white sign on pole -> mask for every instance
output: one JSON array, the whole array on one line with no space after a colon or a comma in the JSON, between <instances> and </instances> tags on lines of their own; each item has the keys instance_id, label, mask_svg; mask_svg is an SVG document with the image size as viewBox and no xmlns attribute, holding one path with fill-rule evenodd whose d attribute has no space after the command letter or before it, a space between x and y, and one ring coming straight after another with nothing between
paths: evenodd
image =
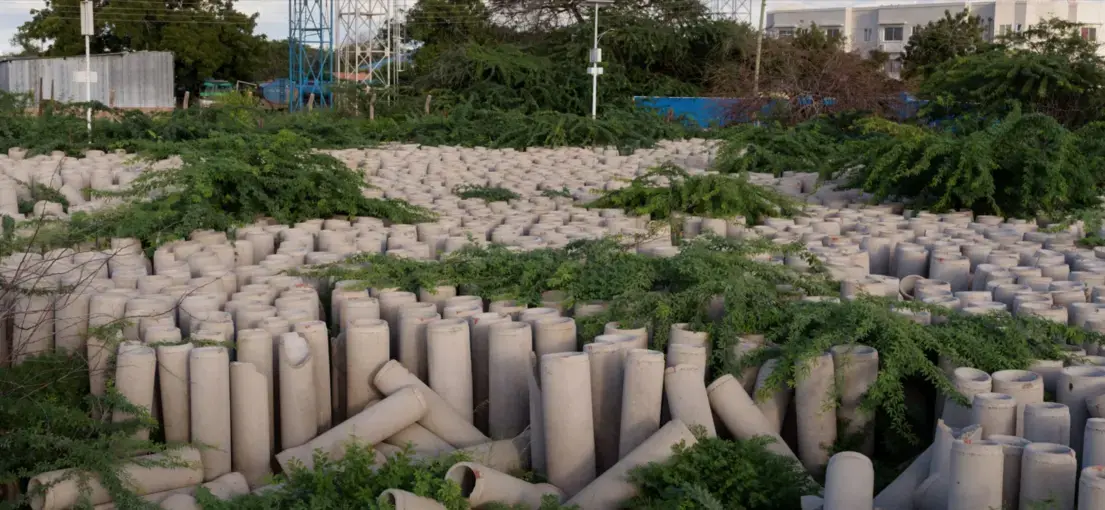
<instances>
[{"instance_id":1,"label":"white sign on pole","mask_svg":"<svg viewBox=\"0 0 1105 510\"><path fill-rule=\"evenodd\" d=\"M84 71L74 71L74 81L78 83L84 83L88 82L93 83L98 83L98 76L97 72L93 71L86 72Z\"/></svg>"},{"instance_id":2,"label":"white sign on pole","mask_svg":"<svg viewBox=\"0 0 1105 510\"><path fill-rule=\"evenodd\" d=\"M91 1L87 0L82 0L80 8L81 35L86 36L90 36L94 35L93 10L93 5Z\"/></svg>"}]
</instances>

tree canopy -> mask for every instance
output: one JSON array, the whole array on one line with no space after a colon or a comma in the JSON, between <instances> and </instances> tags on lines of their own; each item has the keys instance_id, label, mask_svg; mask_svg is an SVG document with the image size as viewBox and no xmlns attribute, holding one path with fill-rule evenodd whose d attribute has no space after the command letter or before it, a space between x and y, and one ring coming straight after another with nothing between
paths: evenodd
<instances>
[{"instance_id":1,"label":"tree canopy","mask_svg":"<svg viewBox=\"0 0 1105 510\"><path fill-rule=\"evenodd\" d=\"M95 35L91 41L92 52L144 51L171 51L175 57L175 76L177 87L196 88L207 77L251 80L260 79L256 74L262 64L262 56L266 54L264 37L255 35L256 15L247 15L235 10L233 0L130 0L126 2L112 2L108 0L93 0L95 15ZM13 40L16 46L47 56L66 56L84 53L84 40L80 30L80 0L45 0L45 8L32 10L32 19L20 26Z\"/></svg>"},{"instance_id":2,"label":"tree canopy","mask_svg":"<svg viewBox=\"0 0 1105 510\"><path fill-rule=\"evenodd\" d=\"M929 106L930 116L945 117L969 112L991 117L1002 117L1018 105L1023 111L1047 114L1066 126L1075 127L1100 119L1105 103L1105 60L1096 54L1097 44L1081 37L1078 24L1052 18L1022 31L1006 35L984 50L971 52L927 65L918 88L919 95L934 102Z\"/></svg>"},{"instance_id":3,"label":"tree canopy","mask_svg":"<svg viewBox=\"0 0 1105 510\"><path fill-rule=\"evenodd\" d=\"M910 78L922 76L933 67L947 60L987 50L988 44L984 37L984 28L979 17L975 16L964 10L953 16L950 11L944 11L944 17L916 28L910 37L904 49L902 72L903 77Z\"/></svg>"}]
</instances>

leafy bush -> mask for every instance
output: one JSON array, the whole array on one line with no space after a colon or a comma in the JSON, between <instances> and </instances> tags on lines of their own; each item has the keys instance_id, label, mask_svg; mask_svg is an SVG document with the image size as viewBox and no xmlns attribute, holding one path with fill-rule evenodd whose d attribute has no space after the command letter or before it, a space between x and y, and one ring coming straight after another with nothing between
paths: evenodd
<instances>
[{"instance_id":1,"label":"leafy bush","mask_svg":"<svg viewBox=\"0 0 1105 510\"><path fill-rule=\"evenodd\" d=\"M630 479L639 489L639 494L627 503L626 508L668 510L688 508L758 510L791 510L797 507L800 496L818 493L819 487L810 479L797 461L768 451L764 447L773 439L762 437L750 440L734 441L716 438L700 437L693 446L677 445L674 449L674 456L665 462L646 465L631 472Z\"/></svg>"},{"instance_id":2,"label":"leafy bush","mask_svg":"<svg viewBox=\"0 0 1105 510\"><path fill-rule=\"evenodd\" d=\"M197 141L225 135L255 136L276 134L283 130L292 131L309 141L314 149L358 148L388 142L523 149L528 147L609 146L627 150L653 146L658 140L705 136L701 130L666 121L654 113L632 109L618 109L605 113L598 120L582 115L546 110L532 111L483 109L463 103L433 110L430 114L407 114L373 120L361 117L347 117L331 111L290 114L242 106L229 105L212 108L193 108L164 113L105 111L105 116L94 119L92 140L89 144L83 111L64 111L38 117L23 114L0 115L0 152L19 146L37 154L59 150L75 155L87 149L110 150L120 148L130 151L153 150L156 144Z\"/></svg>"},{"instance_id":3,"label":"leafy bush","mask_svg":"<svg viewBox=\"0 0 1105 510\"><path fill-rule=\"evenodd\" d=\"M631 181L629 186L608 192L598 199L588 204L589 207L622 209L636 215L649 215L654 220L665 220L684 215L689 215L728 219L740 216L747 218L749 222L755 222L769 216L790 216L799 210L798 204L791 199L775 191L749 182L747 176L736 176L714 173L698 175L693 175L674 165L666 164L649 171Z\"/></svg>"},{"instance_id":4,"label":"leafy bush","mask_svg":"<svg viewBox=\"0 0 1105 510\"><path fill-rule=\"evenodd\" d=\"M367 198L361 193L367 186L362 173L350 169L336 158L313 151L308 139L288 131L282 131L274 135L233 136L223 135L187 144L156 145L152 148L164 154L180 151L183 164L179 169L148 170L138 177L127 190L115 195L128 200L124 205L99 212L72 215L74 228L102 237L138 237L148 246L155 246L162 241L183 237L197 229L225 230L264 216L288 224L312 218L325 218L340 215L372 216L398 222L411 223L431 218L427 211L398 200Z\"/></svg>"},{"instance_id":5,"label":"leafy bush","mask_svg":"<svg viewBox=\"0 0 1105 510\"><path fill-rule=\"evenodd\" d=\"M34 204L40 201L46 201L61 204L64 209L68 209L69 205L68 199L58 191L50 187L38 182L30 182L28 188L30 198L26 200L19 201L18 206L19 213L26 215L30 215L33 210Z\"/></svg>"},{"instance_id":6,"label":"leafy bush","mask_svg":"<svg viewBox=\"0 0 1105 510\"><path fill-rule=\"evenodd\" d=\"M354 443L349 445L342 460L332 461L325 453L316 452L313 469L307 469L300 465L293 466L289 472L275 480L279 487L263 494L241 496L228 501L219 501L205 491L198 499L205 510L297 509L308 508L378 508L377 499L382 492L393 487L437 500L449 510L465 510L469 507L457 484L444 478L445 473L453 464L466 460L462 454L457 453L425 460L416 459L408 453L397 454L382 465L375 465L375 450L369 446Z\"/></svg>"},{"instance_id":7,"label":"leafy bush","mask_svg":"<svg viewBox=\"0 0 1105 510\"><path fill-rule=\"evenodd\" d=\"M837 149L837 138L830 133L822 123L808 122L795 127L786 128L779 124L772 124L764 126L746 125L730 127L723 131L724 143L713 168L724 173L738 173L745 172L770 173L779 176L788 171L826 173Z\"/></svg>"},{"instance_id":8,"label":"leafy bush","mask_svg":"<svg viewBox=\"0 0 1105 510\"><path fill-rule=\"evenodd\" d=\"M487 202L503 201L504 202L520 198L519 194L506 188L495 186L482 186L467 184L456 187L452 190L454 194L463 199L481 199Z\"/></svg>"},{"instance_id":9,"label":"leafy bush","mask_svg":"<svg viewBox=\"0 0 1105 510\"><path fill-rule=\"evenodd\" d=\"M849 184L874 193L876 200L892 197L910 199L915 207L927 207L935 211L970 209L977 214L994 214L1017 217L1031 217L1043 213L1055 218L1073 210L1089 208L1099 203L1097 185L1100 179L1092 164L1103 155L1081 152L1097 143L1074 135L1052 118L1041 114L1021 114L1015 111L1000 122L987 124L969 118L947 130L897 124L877 119L863 120L861 125L871 138L853 146L850 157L861 166L849 175ZM982 127L970 126L971 121Z\"/></svg>"},{"instance_id":10,"label":"leafy bush","mask_svg":"<svg viewBox=\"0 0 1105 510\"><path fill-rule=\"evenodd\" d=\"M561 189L545 189L541 191L541 196L549 198L572 198L572 194L570 190L566 187L562 187Z\"/></svg>"},{"instance_id":11,"label":"leafy bush","mask_svg":"<svg viewBox=\"0 0 1105 510\"><path fill-rule=\"evenodd\" d=\"M136 438L134 433L156 424L146 411L129 403L111 388L105 397L90 396L88 363L80 354L51 353L29 357L16 366L0 367L0 432L0 485L18 486L21 481L46 471L69 468L75 468L98 476L117 502L136 503L138 499L121 476L120 466L134 456L166 450L166 445ZM138 418L116 423L98 417L109 416L113 412L126 412ZM17 499L9 502L0 502L0 508L17 508L26 501ZM0 290L0 297L14 298L9 291Z\"/></svg>"},{"instance_id":12,"label":"leafy bush","mask_svg":"<svg viewBox=\"0 0 1105 510\"><path fill-rule=\"evenodd\" d=\"M923 110L927 118L938 119L970 113L994 118L1003 116L1018 107L1027 112L1048 114L1065 126L1073 128L1103 118L1100 113L1105 105L1105 60L1098 53L1098 44L1080 36L1080 24L1054 18L1031 25L1024 30L1002 35L996 45L990 45L937 64L929 64L918 91L921 98L932 100Z\"/></svg>"},{"instance_id":13,"label":"leafy bush","mask_svg":"<svg viewBox=\"0 0 1105 510\"><path fill-rule=\"evenodd\" d=\"M935 67L947 61L985 51L990 48L983 35L986 29L982 19L976 15L971 15L967 9L953 15L950 11L944 11L944 17L928 23L914 30L905 46L902 59L902 76L907 79L927 75Z\"/></svg>"}]
</instances>

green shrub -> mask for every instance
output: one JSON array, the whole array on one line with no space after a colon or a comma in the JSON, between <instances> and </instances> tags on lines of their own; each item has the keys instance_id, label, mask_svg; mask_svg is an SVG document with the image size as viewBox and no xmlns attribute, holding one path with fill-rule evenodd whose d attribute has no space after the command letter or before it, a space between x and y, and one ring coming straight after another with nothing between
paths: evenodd
<instances>
[{"instance_id":1,"label":"green shrub","mask_svg":"<svg viewBox=\"0 0 1105 510\"><path fill-rule=\"evenodd\" d=\"M453 194L463 199L481 199L487 202L493 202L500 201L504 202L517 199L522 196L511 190L497 186L483 186L467 184L458 186L453 189Z\"/></svg>"},{"instance_id":2,"label":"green shrub","mask_svg":"<svg viewBox=\"0 0 1105 510\"><path fill-rule=\"evenodd\" d=\"M115 500L121 503L137 504L138 499L121 476L120 467L133 456L166 450L166 445L135 438L135 432L156 425L149 413L129 403L110 386L106 397L90 396L88 363L82 355L59 353L50 353L29 357L16 366L0 367L0 442L0 485L16 486L35 475L52 470L74 468L98 476ZM98 416L110 416L112 412L128 412L137 418L116 423ZM9 502L0 502L0 508L20 508L26 499L17 499ZM0 290L0 298L6 292L10 291Z\"/></svg>"},{"instance_id":3,"label":"green shrub","mask_svg":"<svg viewBox=\"0 0 1105 510\"><path fill-rule=\"evenodd\" d=\"M382 492L393 487L436 500L450 510L465 510L469 507L456 483L446 480L444 476L450 466L467 458L457 453L425 460L416 459L408 453L397 454L382 465L375 464L375 450L368 445L350 444L341 460L333 461L323 452L316 452L313 469L307 469L300 465L293 466L290 472L274 480L281 487L260 495L245 495L226 501L219 501L204 490L197 499L205 510L219 510L357 508L382 508L376 502Z\"/></svg>"},{"instance_id":4,"label":"green shrub","mask_svg":"<svg viewBox=\"0 0 1105 510\"><path fill-rule=\"evenodd\" d=\"M629 186L608 192L598 199L588 204L589 207L622 209L636 215L650 215L652 220L666 220L685 215L730 219L739 216L746 217L750 224L769 216L790 216L799 211L799 203L771 189L750 183L746 175L736 176L716 173L693 175L672 164L666 164L651 170L631 181Z\"/></svg>"},{"instance_id":5,"label":"green shrub","mask_svg":"<svg viewBox=\"0 0 1105 510\"><path fill-rule=\"evenodd\" d=\"M796 460L778 455L764 448L772 439L764 437L751 440L733 441L716 438L700 437L693 446L676 445L673 457L665 462L646 465L631 472L630 479L639 489L639 494L626 503L626 508L664 510L690 509L791 510L797 508L801 495L818 494L819 488L806 474L804 469Z\"/></svg>"},{"instance_id":6,"label":"green shrub","mask_svg":"<svg viewBox=\"0 0 1105 510\"><path fill-rule=\"evenodd\" d=\"M1046 115L1014 112L1001 121L987 124L968 119L956 125L956 129L936 129L899 124L879 119L865 119L860 125L871 138L853 145L852 162L859 168L849 175L849 184L874 194L876 200L891 198L909 200L916 208L928 208L935 212L969 209L978 214L993 214L1025 218L1043 214L1056 218L1069 211L1092 207L1098 204L1098 176L1092 162L1099 160L1103 153L1084 153L1080 150L1091 146Z\"/></svg>"},{"instance_id":7,"label":"green shrub","mask_svg":"<svg viewBox=\"0 0 1105 510\"><path fill-rule=\"evenodd\" d=\"M308 139L286 130L272 135L223 135L185 144L156 144L151 149L159 152L158 157L179 151L184 164L179 168L143 172L127 191L117 194L128 201L122 206L92 213L73 215L73 228L100 237L138 237L147 246L155 246L164 241L185 236L197 229L226 230L267 216L287 225L307 219L340 216L371 216L397 222L412 223L432 218L427 211L398 200L367 198L361 193L367 186L361 172L350 169L336 158L314 151Z\"/></svg>"},{"instance_id":8,"label":"green shrub","mask_svg":"<svg viewBox=\"0 0 1105 510\"><path fill-rule=\"evenodd\" d=\"M546 189L542 190L541 195L548 198L572 198L572 194L570 190L566 187L562 187L561 189Z\"/></svg>"},{"instance_id":9,"label":"green shrub","mask_svg":"<svg viewBox=\"0 0 1105 510\"><path fill-rule=\"evenodd\" d=\"M832 168L830 164L838 146L837 134L822 122L810 121L794 127L784 127L777 123L761 126L749 124L727 128L721 132L724 142L713 168L724 173L737 173L746 172L769 173L779 176L788 171L825 173Z\"/></svg>"}]
</instances>

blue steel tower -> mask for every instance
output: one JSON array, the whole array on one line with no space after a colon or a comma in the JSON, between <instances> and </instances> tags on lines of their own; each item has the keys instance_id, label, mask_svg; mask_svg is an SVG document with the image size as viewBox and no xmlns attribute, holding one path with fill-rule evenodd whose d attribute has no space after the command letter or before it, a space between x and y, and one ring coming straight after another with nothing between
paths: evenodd
<instances>
[{"instance_id":1,"label":"blue steel tower","mask_svg":"<svg viewBox=\"0 0 1105 510\"><path fill-rule=\"evenodd\" d=\"M310 95L314 93L314 105L318 107L328 107L332 105L331 85L334 80L334 0L289 0L289 110L294 111L306 108Z\"/></svg>"}]
</instances>

